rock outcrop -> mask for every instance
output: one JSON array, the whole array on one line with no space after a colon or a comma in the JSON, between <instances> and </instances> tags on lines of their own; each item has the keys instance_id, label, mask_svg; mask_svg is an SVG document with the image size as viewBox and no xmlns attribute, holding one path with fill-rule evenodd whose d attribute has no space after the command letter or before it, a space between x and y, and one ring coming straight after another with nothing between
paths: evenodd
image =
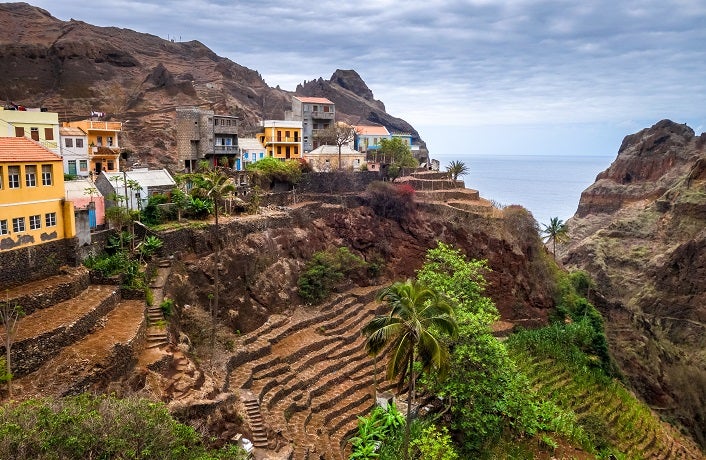
<instances>
[{"instance_id":1,"label":"rock outcrop","mask_svg":"<svg viewBox=\"0 0 706 460\"><path fill-rule=\"evenodd\" d=\"M220 113L240 116L243 132L252 131L261 118L282 119L291 105L292 93L268 86L258 72L219 56L198 41L174 42L153 35L112 27L97 27L78 20L61 21L45 10L23 3L1 3L0 8L0 58L2 98L30 107L39 106L58 113L61 121L87 118L93 110L106 113L109 119L124 122L120 144L136 154L129 161L160 167L176 165L175 107L186 105L208 108ZM384 104L373 99L372 92L354 71L335 71L333 84L320 80L322 85L331 88L324 94L336 103L339 117L345 120L367 120L388 126L393 130L410 132L418 139L418 133L407 123L386 113ZM307 83L299 94L314 95L315 89Z\"/></svg>"},{"instance_id":2,"label":"rock outcrop","mask_svg":"<svg viewBox=\"0 0 706 460\"><path fill-rule=\"evenodd\" d=\"M629 381L642 397L665 417L686 428L702 446L706 446L706 278L706 166L705 135L696 136L693 129L664 119L652 127L626 137L613 164L597 177L596 182L583 192L577 213L568 223L571 241L561 248L562 261L568 266L586 269L593 277L602 296L595 300L604 313L611 350Z\"/></svg>"}]
</instances>

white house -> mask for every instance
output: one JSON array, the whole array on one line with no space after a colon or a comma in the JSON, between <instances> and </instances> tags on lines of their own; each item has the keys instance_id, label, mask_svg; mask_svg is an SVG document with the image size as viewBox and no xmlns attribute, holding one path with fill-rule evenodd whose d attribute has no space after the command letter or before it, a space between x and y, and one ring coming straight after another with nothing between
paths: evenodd
<instances>
[{"instance_id":1,"label":"white house","mask_svg":"<svg viewBox=\"0 0 706 460\"><path fill-rule=\"evenodd\" d=\"M59 127L60 141L60 150L63 162L64 173L81 177L89 177L90 173L89 166L89 158L87 138L87 134L79 128L75 127Z\"/></svg>"},{"instance_id":2,"label":"white house","mask_svg":"<svg viewBox=\"0 0 706 460\"><path fill-rule=\"evenodd\" d=\"M123 197L127 196L127 208L137 210L144 208L147 204L150 196L171 191L176 185L175 181L166 169L152 170L144 168L123 172L110 172L102 171L96 180L95 185L107 200L106 207L115 206L117 200L110 200L111 196L117 195ZM124 206L124 198L119 205Z\"/></svg>"},{"instance_id":3,"label":"white house","mask_svg":"<svg viewBox=\"0 0 706 460\"><path fill-rule=\"evenodd\" d=\"M334 171L339 169L339 148L335 145L322 145L304 155L305 160L311 165L313 170L317 172L321 172ZM349 171L353 170L358 172L365 161L365 154L351 148L347 145L341 145L341 169Z\"/></svg>"},{"instance_id":4,"label":"white house","mask_svg":"<svg viewBox=\"0 0 706 460\"><path fill-rule=\"evenodd\" d=\"M239 138L239 145L241 152L241 159L236 164L236 170L245 170L247 164L255 162L265 157L265 148L261 142L256 138Z\"/></svg>"}]
</instances>

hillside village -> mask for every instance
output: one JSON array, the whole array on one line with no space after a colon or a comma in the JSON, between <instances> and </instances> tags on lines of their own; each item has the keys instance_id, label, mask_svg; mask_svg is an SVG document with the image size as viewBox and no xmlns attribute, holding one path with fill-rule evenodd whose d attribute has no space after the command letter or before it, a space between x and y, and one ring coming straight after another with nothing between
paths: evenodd
<instances>
[{"instance_id":1,"label":"hillside village","mask_svg":"<svg viewBox=\"0 0 706 460\"><path fill-rule=\"evenodd\" d=\"M265 158L304 161L312 171L379 171L389 160L376 155L384 141L398 138L425 166L428 160L419 156L419 145L413 144L411 133L390 133L384 126L336 124L335 103L325 98L292 96L292 111L286 111L286 120L262 120L260 132L251 137L239 136L239 118L193 107L177 107L176 115L177 158L182 169L175 171L142 167L129 150L122 148L120 139L125 123L108 119L104 112L93 112L87 119L59 122L59 114L40 108L29 108L11 103L0 110L0 192L5 210L0 221L0 250L9 250L79 236L81 245L89 242L88 232L106 227L105 210L116 205L139 210L146 206L150 196L171 191L176 185L173 174L196 172L200 168L218 168L234 173L246 171L249 165ZM248 186L247 175L237 174L240 185ZM121 200L110 199L111 195L125 198ZM44 202L40 209L36 202Z\"/></svg>"}]
</instances>

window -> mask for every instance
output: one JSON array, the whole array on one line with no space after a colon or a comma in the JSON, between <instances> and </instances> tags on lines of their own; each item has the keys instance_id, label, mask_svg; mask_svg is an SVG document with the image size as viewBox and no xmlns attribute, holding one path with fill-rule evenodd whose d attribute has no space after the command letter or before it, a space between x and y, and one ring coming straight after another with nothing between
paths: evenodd
<instances>
[{"instance_id":1,"label":"window","mask_svg":"<svg viewBox=\"0 0 706 460\"><path fill-rule=\"evenodd\" d=\"M114 166L114 161L112 160L108 160L107 163L107 170L109 171L113 171L115 169Z\"/></svg>"},{"instance_id":2,"label":"window","mask_svg":"<svg viewBox=\"0 0 706 460\"><path fill-rule=\"evenodd\" d=\"M51 227L56 226L56 215L55 211L50 213L46 213L45 216L45 226L47 227Z\"/></svg>"},{"instance_id":3,"label":"window","mask_svg":"<svg viewBox=\"0 0 706 460\"><path fill-rule=\"evenodd\" d=\"M34 127L32 127L30 128L31 132L31 139L36 140L34 141L39 141L39 132L38 128Z\"/></svg>"},{"instance_id":4,"label":"window","mask_svg":"<svg viewBox=\"0 0 706 460\"><path fill-rule=\"evenodd\" d=\"M79 171L83 172L87 172L88 170L88 161L86 160L80 160L79 163Z\"/></svg>"},{"instance_id":5,"label":"window","mask_svg":"<svg viewBox=\"0 0 706 460\"><path fill-rule=\"evenodd\" d=\"M29 226L31 230L36 230L41 228L41 215L33 215L29 217Z\"/></svg>"},{"instance_id":6,"label":"window","mask_svg":"<svg viewBox=\"0 0 706 460\"><path fill-rule=\"evenodd\" d=\"M15 127L15 137L24 137L24 127Z\"/></svg>"},{"instance_id":7,"label":"window","mask_svg":"<svg viewBox=\"0 0 706 460\"><path fill-rule=\"evenodd\" d=\"M42 184L45 186L51 186L52 184L52 166L50 165L42 165Z\"/></svg>"},{"instance_id":8,"label":"window","mask_svg":"<svg viewBox=\"0 0 706 460\"><path fill-rule=\"evenodd\" d=\"M70 148L74 147L73 146L73 139L71 138L65 138L65 147Z\"/></svg>"},{"instance_id":9,"label":"window","mask_svg":"<svg viewBox=\"0 0 706 460\"><path fill-rule=\"evenodd\" d=\"M8 230L8 221L5 219L1 220L0 221L0 235L5 235L9 233Z\"/></svg>"},{"instance_id":10,"label":"window","mask_svg":"<svg viewBox=\"0 0 706 460\"><path fill-rule=\"evenodd\" d=\"M12 219L13 225L13 232L17 233L24 232L25 230L25 222L24 217L20 217L18 218L14 218Z\"/></svg>"},{"instance_id":11,"label":"window","mask_svg":"<svg viewBox=\"0 0 706 460\"><path fill-rule=\"evenodd\" d=\"M36 174L36 166L34 165L26 165L25 168L25 172L26 186L29 187L34 187L37 185Z\"/></svg>"},{"instance_id":12,"label":"window","mask_svg":"<svg viewBox=\"0 0 706 460\"><path fill-rule=\"evenodd\" d=\"M20 188L20 166L8 166L8 182L9 188Z\"/></svg>"},{"instance_id":13,"label":"window","mask_svg":"<svg viewBox=\"0 0 706 460\"><path fill-rule=\"evenodd\" d=\"M108 136L107 139L107 146L113 146L113 138L112 136Z\"/></svg>"},{"instance_id":14,"label":"window","mask_svg":"<svg viewBox=\"0 0 706 460\"><path fill-rule=\"evenodd\" d=\"M53 135L54 133L53 128L46 128L44 129L45 133L45 140L54 140L54 136Z\"/></svg>"},{"instance_id":15,"label":"window","mask_svg":"<svg viewBox=\"0 0 706 460\"><path fill-rule=\"evenodd\" d=\"M317 105L313 105L313 110L311 111L315 112L318 112L318 107Z\"/></svg>"},{"instance_id":16,"label":"window","mask_svg":"<svg viewBox=\"0 0 706 460\"><path fill-rule=\"evenodd\" d=\"M84 146L83 139L78 138L76 139L75 140L75 146L78 148L83 148Z\"/></svg>"},{"instance_id":17,"label":"window","mask_svg":"<svg viewBox=\"0 0 706 460\"><path fill-rule=\"evenodd\" d=\"M103 140L102 136L97 136L96 138L96 142L97 146L102 146Z\"/></svg>"},{"instance_id":18,"label":"window","mask_svg":"<svg viewBox=\"0 0 706 460\"><path fill-rule=\"evenodd\" d=\"M330 111L330 107L328 106L323 106L323 111L327 113Z\"/></svg>"}]
</instances>

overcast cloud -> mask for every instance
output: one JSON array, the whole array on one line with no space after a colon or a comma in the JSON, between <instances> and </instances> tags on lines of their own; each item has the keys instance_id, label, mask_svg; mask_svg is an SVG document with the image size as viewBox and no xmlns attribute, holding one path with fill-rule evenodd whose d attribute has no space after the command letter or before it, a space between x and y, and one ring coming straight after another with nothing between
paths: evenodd
<instances>
[{"instance_id":1,"label":"overcast cloud","mask_svg":"<svg viewBox=\"0 0 706 460\"><path fill-rule=\"evenodd\" d=\"M293 91L297 83L320 77L329 78L335 69L355 69L392 114L413 123L434 153L436 148L447 154L458 145L458 132L465 136L468 153L549 153L604 154L616 153L622 137L665 118L688 124L700 134L706 120L706 2L699 0L580 1L570 0L515 0L335 1L297 2L290 0L261 1L191 0L187 1L109 0L88 4L78 0L36 0L31 2L63 20L73 18L101 26L118 26L177 40L199 40L218 54L260 72L269 85Z\"/></svg>"}]
</instances>

